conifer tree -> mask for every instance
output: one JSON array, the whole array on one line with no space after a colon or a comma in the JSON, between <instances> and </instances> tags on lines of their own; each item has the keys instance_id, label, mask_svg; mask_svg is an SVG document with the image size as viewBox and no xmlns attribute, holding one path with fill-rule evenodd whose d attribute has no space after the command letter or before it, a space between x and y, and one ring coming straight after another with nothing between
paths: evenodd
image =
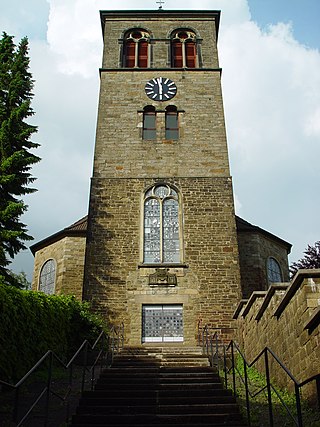
<instances>
[{"instance_id":1,"label":"conifer tree","mask_svg":"<svg viewBox=\"0 0 320 427\"><path fill-rule=\"evenodd\" d=\"M21 196L37 191L29 186L35 179L30 172L31 166L41 159L30 152L31 149L35 148L39 145L30 141L30 137L37 130L36 126L28 124L26 120L34 114L31 105L33 82L29 69L28 42L27 38L23 38L17 47L14 43L13 37L3 32L0 41L0 276L4 277L5 281L12 283L12 277L7 269L13 257L21 250L26 248L24 242L33 239L27 233L26 225L20 221L20 217L26 211L27 206L21 198Z\"/></svg>"},{"instance_id":2,"label":"conifer tree","mask_svg":"<svg viewBox=\"0 0 320 427\"><path fill-rule=\"evenodd\" d=\"M314 246L308 245L306 250L304 252L305 256L292 264L290 267L290 271L291 277L293 277L299 269L316 269L314 268L320 269L320 241L316 241L318 242L315 242Z\"/></svg>"}]
</instances>

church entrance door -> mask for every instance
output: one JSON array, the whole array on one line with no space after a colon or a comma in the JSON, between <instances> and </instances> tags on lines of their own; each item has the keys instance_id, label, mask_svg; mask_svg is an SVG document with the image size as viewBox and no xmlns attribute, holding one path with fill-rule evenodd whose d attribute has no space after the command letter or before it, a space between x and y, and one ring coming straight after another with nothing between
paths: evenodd
<instances>
[{"instance_id":1,"label":"church entrance door","mask_svg":"<svg viewBox=\"0 0 320 427\"><path fill-rule=\"evenodd\" d=\"M183 342L183 305L143 305L142 310L142 342Z\"/></svg>"}]
</instances>

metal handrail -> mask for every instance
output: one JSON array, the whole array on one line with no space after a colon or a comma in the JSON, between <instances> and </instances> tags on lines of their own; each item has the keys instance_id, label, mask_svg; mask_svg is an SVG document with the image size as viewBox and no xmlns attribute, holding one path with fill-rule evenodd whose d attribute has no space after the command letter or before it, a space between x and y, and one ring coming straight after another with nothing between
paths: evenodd
<instances>
[{"instance_id":1,"label":"metal handrail","mask_svg":"<svg viewBox=\"0 0 320 427\"><path fill-rule=\"evenodd\" d=\"M46 352L26 374L15 384L11 384L5 381L0 380L0 384L15 391L14 392L14 402L12 414L12 420L16 427L22 426L43 397L45 396L44 426L48 425L50 396L53 395L62 401L67 402L72 389L73 368L77 359L82 352L83 354L82 374L81 383L81 394L85 390L86 372L91 372L91 376L90 381L92 390L95 382L95 368L100 362L100 372L104 366L112 363L114 353L118 353L124 344L124 327L122 323L119 327L113 326L108 334L102 330L92 346L88 340L84 340L78 349L71 358L68 363L64 363L54 352L50 350ZM21 417L19 417L20 395L21 388L34 372L48 360L47 378L46 385L42 388L31 405ZM54 360L58 363L60 367L66 369L69 373L69 378L67 390L64 396L60 395L52 390L52 379L53 364ZM88 363L88 358L89 352L95 351L100 346L98 353L93 362L89 367ZM67 410L66 421L68 420L69 414Z\"/></svg>"},{"instance_id":2,"label":"metal handrail","mask_svg":"<svg viewBox=\"0 0 320 427\"><path fill-rule=\"evenodd\" d=\"M227 374L231 372L232 376L232 387L234 396L236 396L236 372L245 389L246 408L248 425L251 426L251 416L250 399L256 396L266 389L267 393L268 405L269 413L269 423L270 427L274 427L274 420L272 402L272 391L274 392L285 409L294 422L299 427L303 427L300 391L303 386L316 380L318 404L320 410L320 373L300 382L296 379L290 371L273 351L269 347L265 347L250 363L248 361L235 341L231 340L227 345L220 339L217 331L213 332L206 324L202 329L198 331L198 344L202 345L203 352L208 355L212 367L216 365L218 370L221 365L224 373L224 377L225 387L228 388L228 381ZM270 357L277 362L277 363L290 379L293 383L295 391L296 407L296 417L291 411L271 382L270 371ZM248 382L248 376L247 369L253 366L263 358L266 378L266 385L254 393L251 393ZM242 376L235 363L235 351L240 356L243 364L244 379ZM231 367L227 368L227 354L231 360Z\"/></svg>"}]
</instances>

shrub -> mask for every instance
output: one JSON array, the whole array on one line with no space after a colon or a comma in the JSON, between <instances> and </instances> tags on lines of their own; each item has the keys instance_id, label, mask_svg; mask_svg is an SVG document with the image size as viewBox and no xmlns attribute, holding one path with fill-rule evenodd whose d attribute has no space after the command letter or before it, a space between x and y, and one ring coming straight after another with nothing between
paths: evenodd
<instances>
[{"instance_id":1,"label":"shrub","mask_svg":"<svg viewBox=\"0 0 320 427\"><path fill-rule=\"evenodd\" d=\"M21 378L37 361L49 349L53 351L61 358L65 360L79 347L83 340L87 339L92 343L96 338L101 330L106 328L103 319L91 312L89 303L77 301L73 296L46 295L40 292L22 290L0 283L0 378L7 381Z\"/></svg>"}]
</instances>

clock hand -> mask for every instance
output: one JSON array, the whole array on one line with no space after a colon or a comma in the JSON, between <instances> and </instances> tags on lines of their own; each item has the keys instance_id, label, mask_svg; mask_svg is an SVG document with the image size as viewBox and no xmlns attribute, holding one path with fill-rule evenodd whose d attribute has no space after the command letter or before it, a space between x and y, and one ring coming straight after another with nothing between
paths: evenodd
<instances>
[{"instance_id":1,"label":"clock hand","mask_svg":"<svg viewBox=\"0 0 320 427\"><path fill-rule=\"evenodd\" d=\"M157 79L159 88L159 94L162 95L163 91L161 78L159 78Z\"/></svg>"}]
</instances>

